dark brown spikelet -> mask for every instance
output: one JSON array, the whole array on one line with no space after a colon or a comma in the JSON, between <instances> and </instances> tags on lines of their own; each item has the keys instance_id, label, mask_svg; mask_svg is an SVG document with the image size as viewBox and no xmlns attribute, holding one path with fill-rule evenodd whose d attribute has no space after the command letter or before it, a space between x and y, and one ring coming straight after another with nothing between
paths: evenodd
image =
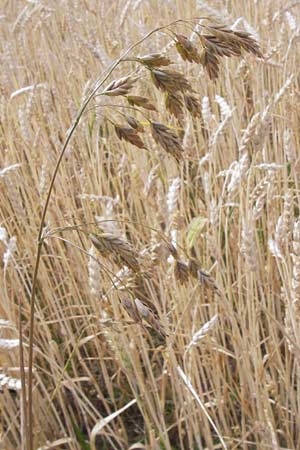
<instances>
[{"instance_id":1,"label":"dark brown spikelet","mask_svg":"<svg viewBox=\"0 0 300 450\"><path fill-rule=\"evenodd\" d=\"M159 67L166 66L170 65L172 62L169 58L159 53L153 53L146 55L137 57L137 60L143 64L151 68L155 67Z\"/></svg>"},{"instance_id":2,"label":"dark brown spikelet","mask_svg":"<svg viewBox=\"0 0 300 450\"><path fill-rule=\"evenodd\" d=\"M183 118L183 103L180 98L176 95L168 93L167 92L165 99L165 105L167 110L174 116L179 120Z\"/></svg>"},{"instance_id":3,"label":"dark brown spikelet","mask_svg":"<svg viewBox=\"0 0 300 450\"><path fill-rule=\"evenodd\" d=\"M158 122L150 122L152 135L156 143L161 145L165 151L173 156L178 163L182 158L184 150L178 136L168 127Z\"/></svg>"},{"instance_id":4,"label":"dark brown spikelet","mask_svg":"<svg viewBox=\"0 0 300 450\"><path fill-rule=\"evenodd\" d=\"M196 63L200 63L201 61L200 55L197 49L191 41L190 39L185 36L181 34L176 34L176 40L175 42L176 48L178 52L184 61L194 62Z\"/></svg>"},{"instance_id":5,"label":"dark brown spikelet","mask_svg":"<svg viewBox=\"0 0 300 450\"><path fill-rule=\"evenodd\" d=\"M109 96L117 96L121 95L123 96L127 94L133 86L135 82L136 82L138 78L133 78L129 76L118 79L119 80L114 80L104 89L103 94Z\"/></svg>"},{"instance_id":6,"label":"dark brown spikelet","mask_svg":"<svg viewBox=\"0 0 300 450\"><path fill-rule=\"evenodd\" d=\"M241 56L243 52L251 53L259 57L263 57L258 44L251 36L249 33L238 31L234 31L223 26L205 26L205 29L211 34L205 34L199 35L200 42L203 50L200 53L200 62L207 71L210 78L214 79L218 77L219 69L219 57Z\"/></svg>"},{"instance_id":7,"label":"dark brown spikelet","mask_svg":"<svg viewBox=\"0 0 300 450\"><path fill-rule=\"evenodd\" d=\"M219 290L216 284L214 279L207 273L201 269L199 263L193 259L188 260L188 268L189 272L193 277L199 281L201 285L207 289L213 290L217 294L219 294Z\"/></svg>"},{"instance_id":8,"label":"dark brown spikelet","mask_svg":"<svg viewBox=\"0 0 300 450\"><path fill-rule=\"evenodd\" d=\"M219 72L219 61L215 54L212 52L210 52L208 48L204 48L201 52L201 63L208 74L210 79L213 80L218 78Z\"/></svg>"},{"instance_id":9,"label":"dark brown spikelet","mask_svg":"<svg viewBox=\"0 0 300 450\"><path fill-rule=\"evenodd\" d=\"M242 50L248 53L251 53L259 57L263 57L260 49L258 44L255 40L249 33L242 31L234 31L224 26L208 26L207 28L211 34L213 34L219 42L223 41L223 45L227 47L235 55L241 55Z\"/></svg>"},{"instance_id":10,"label":"dark brown spikelet","mask_svg":"<svg viewBox=\"0 0 300 450\"><path fill-rule=\"evenodd\" d=\"M159 89L165 92L171 93L175 93L178 91L188 91L192 92L192 88L186 78L180 73L175 71L167 70L159 70L155 69L151 71L151 78L155 86Z\"/></svg>"},{"instance_id":11,"label":"dark brown spikelet","mask_svg":"<svg viewBox=\"0 0 300 450\"><path fill-rule=\"evenodd\" d=\"M124 140L131 143L131 144L136 146L139 148L145 148L145 146L139 135L137 130L130 127L115 125L114 127L117 135L120 140Z\"/></svg>"},{"instance_id":12,"label":"dark brown spikelet","mask_svg":"<svg viewBox=\"0 0 300 450\"><path fill-rule=\"evenodd\" d=\"M111 257L114 262L121 267L124 265L136 272L140 272L140 266L138 260L138 255L131 244L123 239L117 237L112 234L108 233L104 233L98 234L91 233L89 236L93 244L102 256L107 257Z\"/></svg>"},{"instance_id":13,"label":"dark brown spikelet","mask_svg":"<svg viewBox=\"0 0 300 450\"><path fill-rule=\"evenodd\" d=\"M131 128L132 128L138 132L143 132L144 130L144 128L142 124L138 120L131 116L127 115L125 117L127 121Z\"/></svg>"},{"instance_id":14,"label":"dark brown spikelet","mask_svg":"<svg viewBox=\"0 0 300 450\"><path fill-rule=\"evenodd\" d=\"M187 264L181 261L176 260L175 262L174 271L175 278L181 283L179 284L185 284L187 281L188 283L189 275L189 269Z\"/></svg>"},{"instance_id":15,"label":"dark brown spikelet","mask_svg":"<svg viewBox=\"0 0 300 450\"><path fill-rule=\"evenodd\" d=\"M201 105L199 100L194 95L186 94L185 96L184 94L184 99L185 105L191 116L196 118L197 117L201 118Z\"/></svg>"},{"instance_id":16,"label":"dark brown spikelet","mask_svg":"<svg viewBox=\"0 0 300 450\"><path fill-rule=\"evenodd\" d=\"M134 301L137 309L142 319L143 319L157 332L164 338L166 338L167 334L164 328L159 319L153 312L153 311L137 298Z\"/></svg>"},{"instance_id":17,"label":"dark brown spikelet","mask_svg":"<svg viewBox=\"0 0 300 450\"><path fill-rule=\"evenodd\" d=\"M134 106L142 107L143 108L152 111L156 111L156 109L154 105L150 103L150 101L148 98L140 96L128 96L126 97L129 104L129 105Z\"/></svg>"}]
</instances>

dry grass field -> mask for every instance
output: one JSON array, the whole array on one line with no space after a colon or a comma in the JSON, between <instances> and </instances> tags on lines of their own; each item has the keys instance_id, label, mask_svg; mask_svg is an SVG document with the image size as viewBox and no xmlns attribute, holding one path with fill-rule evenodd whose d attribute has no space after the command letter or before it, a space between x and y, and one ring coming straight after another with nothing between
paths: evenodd
<instances>
[{"instance_id":1,"label":"dry grass field","mask_svg":"<svg viewBox=\"0 0 300 450\"><path fill-rule=\"evenodd\" d=\"M1 450L110 450L214 450L292 450L300 448L300 136L300 1L275 0L27 0L2 0L0 7L0 442Z\"/></svg>"}]
</instances>

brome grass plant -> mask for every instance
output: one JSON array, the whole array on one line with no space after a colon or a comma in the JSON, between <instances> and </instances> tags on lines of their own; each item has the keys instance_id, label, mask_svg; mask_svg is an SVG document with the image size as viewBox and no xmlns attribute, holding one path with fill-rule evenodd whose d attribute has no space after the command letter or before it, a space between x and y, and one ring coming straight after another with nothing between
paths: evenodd
<instances>
[{"instance_id":1,"label":"brome grass plant","mask_svg":"<svg viewBox=\"0 0 300 450\"><path fill-rule=\"evenodd\" d=\"M299 285L300 281L299 169L299 50L300 5L296 2L199 1L171 2L148 1L24 2L13 0L1 5L0 140L0 179L1 193L0 226L1 295L0 310L0 447L5 450L96 449L195 449L292 450L300 448L299 419L300 333Z\"/></svg>"}]
</instances>

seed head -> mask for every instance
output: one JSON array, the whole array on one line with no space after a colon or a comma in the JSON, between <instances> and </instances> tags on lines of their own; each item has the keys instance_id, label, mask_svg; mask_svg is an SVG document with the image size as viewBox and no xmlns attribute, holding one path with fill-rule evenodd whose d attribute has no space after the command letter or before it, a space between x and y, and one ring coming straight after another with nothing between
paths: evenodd
<instances>
[{"instance_id":1,"label":"seed head","mask_svg":"<svg viewBox=\"0 0 300 450\"><path fill-rule=\"evenodd\" d=\"M167 93L165 99L165 105L167 110L178 119L182 119L183 115L183 104L180 98L177 96L173 94Z\"/></svg>"},{"instance_id":2,"label":"seed head","mask_svg":"<svg viewBox=\"0 0 300 450\"><path fill-rule=\"evenodd\" d=\"M91 233L89 236L93 244L103 257L107 257L111 256L113 260L117 265L121 266L125 265L131 269L135 272L141 271L138 260L138 256L133 247L130 243L112 234L108 233L95 234Z\"/></svg>"},{"instance_id":3,"label":"seed head","mask_svg":"<svg viewBox=\"0 0 300 450\"><path fill-rule=\"evenodd\" d=\"M127 115L126 114L126 119L131 128L132 128L138 132L143 132L144 130L144 128L142 124L138 120L131 116Z\"/></svg>"},{"instance_id":4,"label":"seed head","mask_svg":"<svg viewBox=\"0 0 300 450\"><path fill-rule=\"evenodd\" d=\"M121 78L118 80L114 80L107 86L103 92L104 95L111 96L117 96L121 95L123 96L127 94L133 86L135 82L136 82L138 78L133 78L129 76Z\"/></svg>"},{"instance_id":5,"label":"seed head","mask_svg":"<svg viewBox=\"0 0 300 450\"><path fill-rule=\"evenodd\" d=\"M197 49L190 40L185 36L181 34L176 34L176 48L178 52L184 61L199 63L201 62L201 59L199 53Z\"/></svg>"},{"instance_id":6,"label":"seed head","mask_svg":"<svg viewBox=\"0 0 300 450\"><path fill-rule=\"evenodd\" d=\"M124 140L131 143L131 144L136 146L139 148L145 148L145 145L138 134L138 130L134 129L134 128L116 125L114 125L115 130L117 135L120 140Z\"/></svg>"},{"instance_id":7,"label":"seed head","mask_svg":"<svg viewBox=\"0 0 300 450\"><path fill-rule=\"evenodd\" d=\"M182 159L182 155L184 150L178 136L168 127L158 122L150 122L152 135L156 143L160 144L166 152L172 155L178 163Z\"/></svg>"},{"instance_id":8,"label":"seed head","mask_svg":"<svg viewBox=\"0 0 300 450\"><path fill-rule=\"evenodd\" d=\"M175 71L167 70L159 70L155 69L151 71L151 78L154 84L157 88L161 90L172 94L178 91L193 91L189 83L185 77L180 73Z\"/></svg>"},{"instance_id":9,"label":"seed head","mask_svg":"<svg viewBox=\"0 0 300 450\"><path fill-rule=\"evenodd\" d=\"M193 117L197 117L201 118L201 105L199 101L194 95L190 94L186 94L185 96L184 94L184 99L185 105L187 109Z\"/></svg>"},{"instance_id":10,"label":"seed head","mask_svg":"<svg viewBox=\"0 0 300 450\"><path fill-rule=\"evenodd\" d=\"M153 53L151 54L146 55L138 57L137 56L138 61L147 66L152 68L153 67L169 66L172 62L170 59L159 53Z\"/></svg>"},{"instance_id":11,"label":"seed head","mask_svg":"<svg viewBox=\"0 0 300 450\"><path fill-rule=\"evenodd\" d=\"M136 106L144 108L144 109L156 111L156 110L155 106L151 104L148 98L140 96L128 96L126 97L128 102L131 106Z\"/></svg>"}]
</instances>

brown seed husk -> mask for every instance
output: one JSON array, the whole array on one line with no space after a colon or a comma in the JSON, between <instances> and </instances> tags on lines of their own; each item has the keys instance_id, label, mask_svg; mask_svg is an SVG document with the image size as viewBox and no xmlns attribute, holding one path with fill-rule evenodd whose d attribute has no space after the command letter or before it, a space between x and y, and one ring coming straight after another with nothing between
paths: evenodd
<instances>
[{"instance_id":1,"label":"brown seed husk","mask_svg":"<svg viewBox=\"0 0 300 450\"><path fill-rule=\"evenodd\" d=\"M146 55L137 57L137 60L142 63L152 68L153 67L169 66L172 62L169 58L159 53L154 53Z\"/></svg>"},{"instance_id":2,"label":"brown seed husk","mask_svg":"<svg viewBox=\"0 0 300 450\"><path fill-rule=\"evenodd\" d=\"M175 71L167 70L161 70L155 69L151 71L151 78L156 88L161 90L165 92L176 94L177 90L182 92L185 91L192 92L192 88L186 78L180 73Z\"/></svg>"},{"instance_id":3,"label":"brown seed husk","mask_svg":"<svg viewBox=\"0 0 300 450\"><path fill-rule=\"evenodd\" d=\"M127 94L131 89L138 78L133 78L129 76L118 79L119 80L114 80L104 89L103 94L109 96L117 96L121 95L123 96Z\"/></svg>"},{"instance_id":4,"label":"brown seed husk","mask_svg":"<svg viewBox=\"0 0 300 450\"><path fill-rule=\"evenodd\" d=\"M155 315L151 309L150 309L142 302L137 298L134 300L136 307L140 315L149 325L163 337L166 338L167 334L164 328L159 319Z\"/></svg>"},{"instance_id":5,"label":"brown seed husk","mask_svg":"<svg viewBox=\"0 0 300 450\"><path fill-rule=\"evenodd\" d=\"M179 284L185 284L187 281L188 283L189 275L189 269L187 264L181 261L176 260L175 262L174 271L175 278L181 283Z\"/></svg>"},{"instance_id":6,"label":"brown seed husk","mask_svg":"<svg viewBox=\"0 0 300 450\"><path fill-rule=\"evenodd\" d=\"M138 260L138 255L131 244L123 239L117 237L112 234L108 233L104 233L98 234L91 233L89 236L93 244L103 257L111 257L114 262L121 267L125 265L131 269L135 272L140 272L140 266Z\"/></svg>"},{"instance_id":7,"label":"brown seed husk","mask_svg":"<svg viewBox=\"0 0 300 450\"><path fill-rule=\"evenodd\" d=\"M166 152L172 155L178 163L182 158L184 150L178 136L168 127L158 122L150 122L152 135L156 143L160 144Z\"/></svg>"},{"instance_id":8,"label":"brown seed husk","mask_svg":"<svg viewBox=\"0 0 300 450\"><path fill-rule=\"evenodd\" d=\"M115 130L117 135L120 140L124 140L131 143L131 144L136 146L139 148L145 148L145 145L138 134L137 130L130 127L115 125Z\"/></svg>"},{"instance_id":9,"label":"brown seed husk","mask_svg":"<svg viewBox=\"0 0 300 450\"><path fill-rule=\"evenodd\" d=\"M190 274L199 281L201 285L203 285L206 289L213 290L218 294L219 290L215 282L215 281L209 274L202 270L199 264L196 260L192 259L191 258L188 262L188 269Z\"/></svg>"},{"instance_id":10,"label":"brown seed husk","mask_svg":"<svg viewBox=\"0 0 300 450\"><path fill-rule=\"evenodd\" d=\"M125 117L127 121L131 128L132 128L138 132L143 132L144 130L144 128L142 124L138 120L131 116L127 115Z\"/></svg>"},{"instance_id":11,"label":"brown seed husk","mask_svg":"<svg viewBox=\"0 0 300 450\"><path fill-rule=\"evenodd\" d=\"M126 97L128 102L131 106L138 106L151 111L156 111L156 109L154 105L150 103L150 101L148 98L140 96L128 96Z\"/></svg>"},{"instance_id":12,"label":"brown seed husk","mask_svg":"<svg viewBox=\"0 0 300 450\"><path fill-rule=\"evenodd\" d=\"M165 99L165 105L167 110L174 116L178 119L181 120L183 117L183 104L181 100L178 96L173 94L167 93Z\"/></svg>"},{"instance_id":13,"label":"brown seed husk","mask_svg":"<svg viewBox=\"0 0 300 450\"><path fill-rule=\"evenodd\" d=\"M184 94L184 99L185 105L187 109L192 116L196 118L196 117L201 118L201 106L200 102L195 96L190 94L186 94L185 96Z\"/></svg>"},{"instance_id":14,"label":"brown seed husk","mask_svg":"<svg viewBox=\"0 0 300 450\"><path fill-rule=\"evenodd\" d=\"M197 49L194 45L190 40L190 39L185 36L181 34L176 34L176 41L175 45L178 52L182 58L183 60L191 62L200 63L200 55Z\"/></svg>"}]
</instances>

